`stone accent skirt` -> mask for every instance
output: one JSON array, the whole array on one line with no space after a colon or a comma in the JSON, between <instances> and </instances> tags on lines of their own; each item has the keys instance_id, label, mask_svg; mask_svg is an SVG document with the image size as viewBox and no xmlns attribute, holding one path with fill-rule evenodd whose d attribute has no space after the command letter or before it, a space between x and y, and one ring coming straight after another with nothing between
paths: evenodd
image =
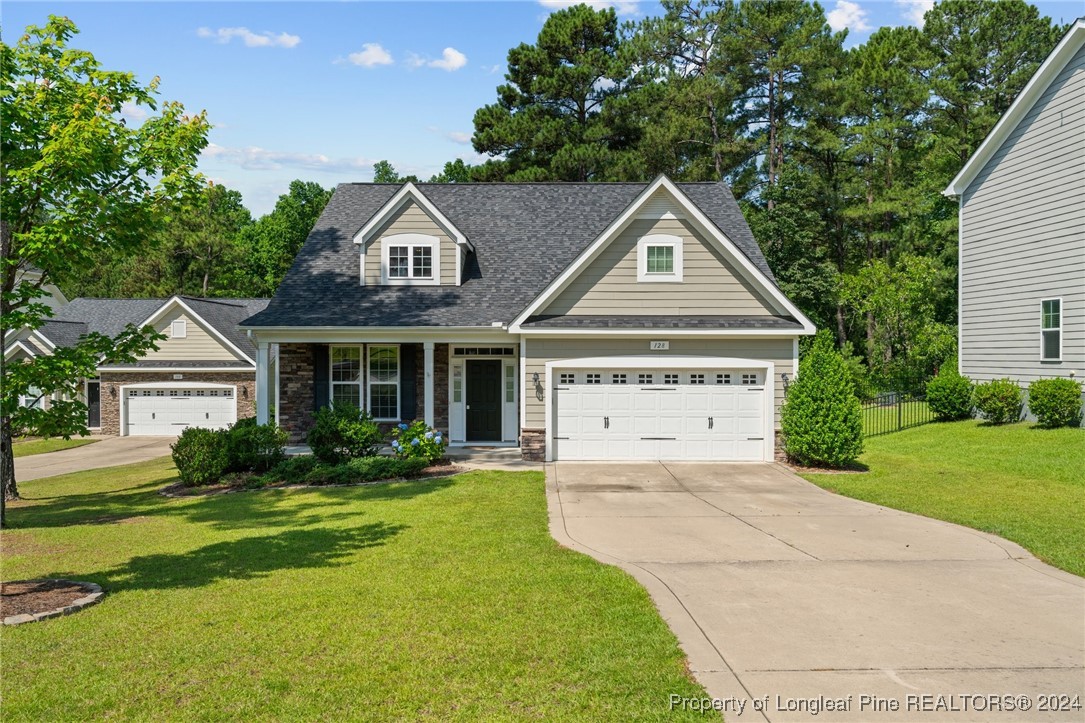
<instances>
[{"instance_id":1,"label":"stone accent skirt","mask_svg":"<svg viewBox=\"0 0 1085 723\"><path fill-rule=\"evenodd\" d=\"M525 428L521 430L521 441L522 459L529 461L542 462L545 458L545 429L529 429Z\"/></svg>"}]
</instances>

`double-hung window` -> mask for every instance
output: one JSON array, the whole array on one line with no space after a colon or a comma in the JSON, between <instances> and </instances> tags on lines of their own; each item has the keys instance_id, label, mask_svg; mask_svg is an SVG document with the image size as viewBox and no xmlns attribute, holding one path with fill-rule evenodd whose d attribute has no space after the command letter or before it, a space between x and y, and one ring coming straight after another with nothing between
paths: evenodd
<instances>
[{"instance_id":1,"label":"double-hung window","mask_svg":"<svg viewBox=\"0 0 1085 723\"><path fill-rule=\"evenodd\" d=\"M331 367L331 396L333 404L348 403L361 408L361 347L355 346L333 346L330 351Z\"/></svg>"},{"instance_id":2,"label":"double-hung window","mask_svg":"<svg viewBox=\"0 0 1085 723\"><path fill-rule=\"evenodd\" d=\"M375 419L385 421L395 421L400 419L399 407L400 363L398 346L384 346L370 345L368 349L368 387L369 411Z\"/></svg>"},{"instance_id":3,"label":"double-hung window","mask_svg":"<svg viewBox=\"0 0 1085 723\"><path fill-rule=\"evenodd\" d=\"M384 275L384 283L392 285L416 285L435 284L439 282L439 238L420 234L398 234L382 238L382 248Z\"/></svg>"},{"instance_id":4,"label":"double-hung window","mask_svg":"<svg viewBox=\"0 0 1085 723\"><path fill-rule=\"evenodd\" d=\"M662 234L651 234L638 239L638 282L681 282L683 277L683 243L681 237Z\"/></svg>"},{"instance_id":5,"label":"double-hung window","mask_svg":"<svg viewBox=\"0 0 1085 723\"><path fill-rule=\"evenodd\" d=\"M1041 361L1061 361L1061 299L1049 299L1041 301Z\"/></svg>"}]
</instances>

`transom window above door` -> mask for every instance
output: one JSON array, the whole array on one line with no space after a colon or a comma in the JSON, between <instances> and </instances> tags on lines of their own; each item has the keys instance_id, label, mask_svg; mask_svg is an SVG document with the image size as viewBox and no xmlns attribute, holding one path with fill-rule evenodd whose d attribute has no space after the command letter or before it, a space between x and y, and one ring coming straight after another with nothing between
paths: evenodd
<instances>
[{"instance_id":1,"label":"transom window above door","mask_svg":"<svg viewBox=\"0 0 1085 723\"><path fill-rule=\"evenodd\" d=\"M439 247L440 242L438 238L421 234L398 234L381 238L382 270L382 282L389 285L422 285L439 283L440 270Z\"/></svg>"}]
</instances>

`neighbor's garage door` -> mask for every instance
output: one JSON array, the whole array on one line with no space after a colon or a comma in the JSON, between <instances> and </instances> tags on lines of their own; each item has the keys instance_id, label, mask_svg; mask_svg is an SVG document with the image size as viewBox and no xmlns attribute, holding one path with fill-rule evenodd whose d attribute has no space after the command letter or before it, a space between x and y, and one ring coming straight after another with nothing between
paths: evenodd
<instances>
[{"instance_id":1,"label":"neighbor's garage door","mask_svg":"<svg viewBox=\"0 0 1085 723\"><path fill-rule=\"evenodd\" d=\"M195 388L173 389L131 389L127 390L126 410L128 435L178 435L187 427L194 426L218 429L230 426L236 419L236 405L233 389L216 388L202 389Z\"/></svg>"},{"instance_id":2,"label":"neighbor's garage door","mask_svg":"<svg viewBox=\"0 0 1085 723\"><path fill-rule=\"evenodd\" d=\"M555 370L554 458L560 460L707 460L758 461L764 458L765 402L764 371L751 370L583 370Z\"/></svg>"}]
</instances>

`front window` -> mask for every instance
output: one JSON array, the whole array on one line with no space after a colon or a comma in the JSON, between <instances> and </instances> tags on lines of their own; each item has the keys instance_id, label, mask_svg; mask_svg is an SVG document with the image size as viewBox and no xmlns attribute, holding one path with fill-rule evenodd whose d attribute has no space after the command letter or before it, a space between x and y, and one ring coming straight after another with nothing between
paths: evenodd
<instances>
[{"instance_id":1,"label":"front window","mask_svg":"<svg viewBox=\"0 0 1085 723\"><path fill-rule=\"evenodd\" d=\"M1061 298L1041 301L1041 360L1061 361Z\"/></svg>"},{"instance_id":2,"label":"front window","mask_svg":"<svg viewBox=\"0 0 1085 723\"><path fill-rule=\"evenodd\" d=\"M333 346L330 351L331 365L331 390L332 402L336 404L347 403L361 408L361 348L357 346Z\"/></svg>"},{"instance_id":3,"label":"front window","mask_svg":"<svg viewBox=\"0 0 1085 723\"><path fill-rule=\"evenodd\" d=\"M380 420L399 420L399 384L400 380L399 363L399 346L369 346L368 362L369 410L374 418Z\"/></svg>"}]
</instances>

